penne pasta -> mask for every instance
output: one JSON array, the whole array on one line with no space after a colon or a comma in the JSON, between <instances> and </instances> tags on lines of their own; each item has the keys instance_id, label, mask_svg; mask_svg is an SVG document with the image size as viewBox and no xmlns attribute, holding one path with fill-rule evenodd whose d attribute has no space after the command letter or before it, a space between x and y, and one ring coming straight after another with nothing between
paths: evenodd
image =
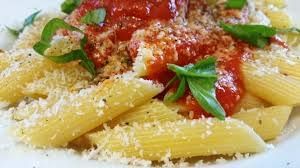
<instances>
[{"instance_id":1,"label":"penne pasta","mask_svg":"<svg viewBox=\"0 0 300 168\"><path fill-rule=\"evenodd\" d=\"M9 63L10 65L8 58L5 57L7 56L3 53L0 53L0 73L8 67L9 67Z\"/></svg>"},{"instance_id":2,"label":"penne pasta","mask_svg":"<svg viewBox=\"0 0 300 168\"><path fill-rule=\"evenodd\" d=\"M241 111L243 109L245 110L254 108L265 107L269 106L269 103L268 103L261 99L257 97L256 97L249 93L245 93L244 97L242 98L240 102L237 106L235 110L237 112Z\"/></svg>"},{"instance_id":3,"label":"penne pasta","mask_svg":"<svg viewBox=\"0 0 300 168\"><path fill-rule=\"evenodd\" d=\"M172 110L166 106L163 102L156 100L151 100L151 101L141 106L124 113L111 121L108 125L112 127L113 127L119 124L123 125L125 124L126 125L134 123L143 123L159 121L161 122L168 121L176 121L184 118L180 115L176 113L178 112L174 110Z\"/></svg>"},{"instance_id":4,"label":"penne pasta","mask_svg":"<svg viewBox=\"0 0 300 168\"><path fill-rule=\"evenodd\" d=\"M20 121L26 119L28 119L32 114L41 115L45 112L56 103L62 97L71 96L67 92L59 90L55 90L51 92L46 99L40 98L29 103L24 102L26 101L20 103L17 107L11 109L11 110L13 114L12 116L14 120Z\"/></svg>"},{"instance_id":5,"label":"penne pasta","mask_svg":"<svg viewBox=\"0 0 300 168\"><path fill-rule=\"evenodd\" d=\"M275 6L279 8L284 8L286 5L286 1L284 0L264 0L267 5L271 5L270 4Z\"/></svg>"},{"instance_id":6,"label":"penne pasta","mask_svg":"<svg viewBox=\"0 0 300 168\"><path fill-rule=\"evenodd\" d=\"M273 71L265 68L268 67L256 67L250 63L244 63L243 68L242 66L244 76L246 89L253 94L275 105L300 105L300 81L295 79ZM266 69L266 70L268 72L263 72L262 69Z\"/></svg>"},{"instance_id":7,"label":"penne pasta","mask_svg":"<svg viewBox=\"0 0 300 168\"><path fill-rule=\"evenodd\" d=\"M151 160L161 160L166 157L173 158L214 155L221 154L232 154L237 152L244 153L251 153L263 151L266 149L266 145L262 139L248 126L242 122L232 119L226 119L226 121L222 121L215 119L205 119L203 120L186 120L174 122L145 124L146 125L138 125L131 127L117 127L113 129L87 135L92 144L97 144L101 150L107 150L120 153L124 156L129 157L136 157Z\"/></svg>"},{"instance_id":8,"label":"penne pasta","mask_svg":"<svg viewBox=\"0 0 300 168\"><path fill-rule=\"evenodd\" d=\"M273 10L267 9L266 11L265 9L265 14L267 15L271 22L271 25L276 28L284 29L292 27L292 21L288 14L285 12L281 10Z\"/></svg>"},{"instance_id":9,"label":"penne pasta","mask_svg":"<svg viewBox=\"0 0 300 168\"><path fill-rule=\"evenodd\" d=\"M265 140L270 140L276 138L280 133L286 124L293 108L289 106L272 106L274 107L264 108L258 108L247 110L242 110L241 112L237 113L233 116L233 118L238 119L244 122L252 128L253 128L255 132L259 135Z\"/></svg>"},{"instance_id":10,"label":"penne pasta","mask_svg":"<svg viewBox=\"0 0 300 168\"><path fill-rule=\"evenodd\" d=\"M44 72L53 69L58 65L41 57L37 55L31 50L25 50L22 52L17 52L17 54L20 54L28 57L21 61L18 61L11 64L8 68L1 72L0 77L0 101L2 101L10 103L15 103L19 101L20 99L24 97L24 95L22 92L24 86L29 83L43 76Z\"/></svg>"},{"instance_id":11,"label":"penne pasta","mask_svg":"<svg viewBox=\"0 0 300 168\"><path fill-rule=\"evenodd\" d=\"M23 142L39 147L54 147L63 146L80 136L89 131L136 106L140 105L148 101L162 90L161 86L154 85L152 82L139 79L126 79L121 77L117 79L106 80L103 84L87 89L81 91L77 94L73 94L65 99L61 99L44 113L37 118L35 114L30 119L20 123L16 130L16 134Z\"/></svg>"},{"instance_id":12,"label":"penne pasta","mask_svg":"<svg viewBox=\"0 0 300 168\"><path fill-rule=\"evenodd\" d=\"M278 67L280 72L283 74L294 77L299 78L300 78L300 60L294 59L289 59L288 61L283 58L276 58L272 60L272 65Z\"/></svg>"},{"instance_id":13,"label":"penne pasta","mask_svg":"<svg viewBox=\"0 0 300 168\"><path fill-rule=\"evenodd\" d=\"M81 88L85 88L88 86L89 82L91 79L91 75L85 70L77 65L73 65L69 66L66 66L55 70L50 72L45 72L45 76L26 85L23 91L24 95L31 97L46 97L52 92L57 89L61 90L74 91L80 90Z\"/></svg>"}]
</instances>

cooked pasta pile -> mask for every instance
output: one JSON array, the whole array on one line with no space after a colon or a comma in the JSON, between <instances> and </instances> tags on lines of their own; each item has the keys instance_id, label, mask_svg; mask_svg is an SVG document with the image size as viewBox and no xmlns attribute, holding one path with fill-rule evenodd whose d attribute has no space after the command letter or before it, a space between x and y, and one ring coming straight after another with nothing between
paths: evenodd
<instances>
[{"instance_id":1,"label":"cooked pasta pile","mask_svg":"<svg viewBox=\"0 0 300 168\"><path fill-rule=\"evenodd\" d=\"M205 0L190 0L190 5L200 5L199 10L189 6L180 7L172 22L159 22L151 21L149 25L136 30L130 39L117 42L111 39L111 31L115 31L113 27L94 37L91 33L82 34L79 30L64 27L60 27L51 38L51 42L43 53L37 52L36 45L43 38L48 22L54 18L63 19L68 23L82 30L87 28L79 23L76 19L82 12L80 8L69 16L59 12L39 14L35 21L24 29L11 49L0 54L0 102L6 103L17 124L13 128L16 138L28 145L39 148L64 147L62 148L89 149L95 147L99 150L120 153L122 157L138 158L154 161L162 161L167 155L169 159L188 158L198 156L225 155L239 153L258 153L266 150L268 141L280 135L294 107L300 105L300 58L296 51L299 46L299 32L289 31L277 33L276 37L268 39L266 46L258 47L249 41L236 40L236 36L222 30L216 20L221 20L228 24L236 24L263 25L286 31L294 26L285 11L286 6L284 0L251 0L241 9L227 9L224 5L225 1L209 1L207 6ZM159 59L156 55L164 56L178 49L177 60L181 60L178 46L172 49L171 45L181 45L169 41L190 33L189 28L197 31L206 29L203 34L182 38L189 44L200 39L210 44L214 38L218 41L217 48L224 43L225 50L215 49L214 54L219 55L218 59L225 57L236 51L234 45L247 46L239 51L251 55L244 58L238 70L241 74L241 81L233 89L240 91L232 105L228 103L230 96L219 102L219 90L211 96L205 107L204 99L196 100L206 112L200 113L185 108L181 103L186 101L196 94L192 87L193 77L198 75L202 82L206 80L213 81L212 89L219 89L223 83L236 76L220 77L224 69L218 67L217 71L204 69L212 64L191 74L185 76L176 71L176 83L171 88L158 77L164 75L165 71L158 71L163 62L153 69L149 67ZM95 65L96 75L90 73L89 64L83 65L84 60L78 59L57 63L49 56L65 54L74 50L82 51L83 35L88 37L87 46L84 50ZM190 87L192 93L183 100L181 97L187 95L186 86ZM213 101L217 101L210 114L209 110ZM178 64L172 58L168 58L170 64ZM119 36L117 29L114 38L128 38ZM155 71L159 76L146 76ZM205 35L212 30L215 37ZM88 0L82 4L95 2L95 0ZM184 83L182 95L179 86ZM223 113L215 109L224 107ZM107 19L112 19L106 10ZM84 18L85 24L91 18ZM221 34L222 39L218 39L217 34ZM197 67L196 62L194 67L190 66L190 70ZM171 70L167 73L175 75ZM99 53L93 53L96 48ZM187 15L186 10L191 10ZM211 90L205 93L210 94ZM219 83L215 84L216 79Z\"/></svg>"}]
</instances>

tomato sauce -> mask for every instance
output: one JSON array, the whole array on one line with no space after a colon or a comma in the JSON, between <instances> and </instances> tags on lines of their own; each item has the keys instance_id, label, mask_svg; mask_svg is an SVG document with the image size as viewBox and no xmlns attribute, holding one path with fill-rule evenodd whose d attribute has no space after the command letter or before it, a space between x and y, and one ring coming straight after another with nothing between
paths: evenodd
<instances>
[{"instance_id":1,"label":"tomato sauce","mask_svg":"<svg viewBox=\"0 0 300 168\"><path fill-rule=\"evenodd\" d=\"M205 58L210 55L217 57L217 69L219 78L216 84L216 97L226 112L227 116L232 115L236 106L243 96L244 92L243 80L240 67L243 60L247 58L251 55L251 50L248 45L231 37L215 25L215 29L206 29L204 25L196 27L179 24L175 22L176 17L183 11L187 12L185 17L188 17L188 13L200 9L206 8L206 1L197 0L199 6L192 5L188 6L189 0L90 0L86 0L82 4L73 14L79 21L88 11L102 7L106 9L107 15L104 23L97 25L88 25L85 29L89 42L85 49L89 56L95 63L97 67L101 67L116 47L119 42L128 42L128 52L134 61L137 56L138 51L141 46L153 48L154 54L154 58L150 60L146 63L147 71L146 79L150 79L165 85L175 74L171 72L167 69L167 64L171 63L182 66L193 63ZM186 89L185 95L177 101L183 111L187 112L192 111L194 118L206 117L210 115L204 111L193 97L189 89ZM174 84L163 93L176 90L178 84ZM136 32L141 29L145 32L141 38ZM211 13L205 13L202 15L211 15ZM188 21L194 19L186 18Z\"/></svg>"},{"instance_id":2,"label":"tomato sauce","mask_svg":"<svg viewBox=\"0 0 300 168\"><path fill-rule=\"evenodd\" d=\"M187 4L186 0L119 0L85 0L81 5L72 15L75 15L79 23L82 17L87 14L88 11L94 10L100 8L106 8L106 17L104 23L97 25L91 25L87 26L85 31L89 38L90 43L86 47L85 49L90 57L96 64L97 67L101 67L105 62L107 58L112 52L112 47L107 47L105 51L99 52L99 50L95 44L100 44L104 41L99 36L105 32L109 32L106 38L108 38L115 44L121 41L126 41L130 40L133 33L137 30L144 27L148 26L150 22L154 20L167 21L173 19L177 16L179 11L182 6Z\"/></svg>"}]
</instances>

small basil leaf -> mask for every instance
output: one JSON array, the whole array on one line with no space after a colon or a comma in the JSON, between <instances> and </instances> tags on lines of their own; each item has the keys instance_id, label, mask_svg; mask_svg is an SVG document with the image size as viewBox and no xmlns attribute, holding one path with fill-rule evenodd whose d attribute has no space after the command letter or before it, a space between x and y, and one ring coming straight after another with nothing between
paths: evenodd
<instances>
[{"instance_id":1,"label":"small basil leaf","mask_svg":"<svg viewBox=\"0 0 300 168\"><path fill-rule=\"evenodd\" d=\"M172 64L168 64L168 69L176 73L184 76L195 77L200 77L205 78L216 77L216 75L215 74L205 73L205 71L201 72L197 72L197 69L193 69L182 67Z\"/></svg>"},{"instance_id":2,"label":"small basil leaf","mask_svg":"<svg viewBox=\"0 0 300 168\"><path fill-rule=\"evenodd\" d=\"M21 30L21 33L25 28L26 27L33 24L36 18L41 11L41 10L38 11L32 14L28 17L26 18L24 22L23 27Z\"/></svg>"},{"instance_id":3,"label":"small basil leaf","mask_svg":"<svg viewBox=\"0 0 300 168\"><path fill-rule=\"evenodd\" d=\"M241 9L246 5L247 1L248 0L227 0L226 4L226 8L233 9Z\"/></svg>"},{"instance_id":4,"label":"small basil leaf","mask_svg":"<svg viewBox=\"0 0 300 168\"><path fill-rule=\"evenodd\" d=\"M16 37L18 37L20 33L20 31L18 30L16 30L12 28L6 26L7 31L12 35Z\"/></svg>"},{"instance_id":5,"label":"small basil leaf","mask_svg":"<svg viewBox=\"0 0 300 168\"><path fill-rule=\"evenodd\" d=\"M76 31L82 33L83 33L81 30L68 24L63 20L62 19L54 18L47 23L43 30L41 40L35 44L33 48L36 52L50 60L57 63L67 63L72 61L79 60L81 61L80 64L82 66L87 70L93 75L97 74L96 73L95 70L95 66L91 60L90 61L87 55L83 49L87 41L86 35L81 41L81 49L75 50L63 55L57 56L46 56L45 53L46 50L51 47L51 44L52 38L59 29L64 29L72 31Z\"/></svg>"},{"instance_id":6,"label":"small basil leaf","mask_svg":"<svg viewBox=\"0 0 300 168\"><path fill-rule=\"evenodd\" d=\"M22 28L18 30L10 28L11 27L6 27L6 28L10 33L16 37L17 37L21 34L19 33L22 33L26 27L32 25L34 22L37 16L41 11L42 10L38 11L32 14L25 19L23 24Z\"/></svg>"},{"instance_id":7,"label":"small basil leaf","mask_svg":"<svg viewBox=\"0 0 300 168\"><path fill-rule=\"evenodd\" d=\"M81 4L83 0L65 0L61 5L61 9L64 13L69 14L70 14Z\"/></svg>"},{"instance_id":8,"label":"small basil leaf","mask_svg":"<svg viewBox=\"0 0 300 168\"><path fill-rule=\"evenodd\" d=\"M176 92L171 94L166 94L165 98L164 96L164 101L167 102L174 102L176 101L184 95L186 86L186 81L185 77L181 77L180 82L180 83Z\"/></svg>"},{"instance_id":9,"label":"small basil leaf","mask_svg":"<svg viewBox=\"0 0 300 168\"><path fill-rule=\"evenodd\" d=\"M103 22L104 22L106 15L106 10L104 8L100 8L100 9L93 10L88 12L83 18L82 16L81 22L87 24L99 24Z\"/></svg>"},{"instance_id":10,"label":"small basil leaf","mask_svg":"<svg viewBox=\"0 0 300 168\"><path fill-rule=\"evenodd\" d=\"M215 93L215 84L216 80L214 79L208 79L194 78L188 77L187 80L188 84L193 96L205 111L211 114L221 120L224 120L226 115L224 114L226 114L224 110L216 98Z\"/></svg>"},{"instance_id":11,"label":"small basil leaf","mask_svg":"<svg viewBox=\"0 0 300 168\"><path fill-rule=\"evenodd\" d=\"M251 44L260 48L263 48L268 44L270 37L274 36L277 33L275 28L267 27L269 26L259 25L232 25L221 22L220 25L223 29L225 31L229 33L235 37L240 39Z\"/></svg>"}]
</instances>

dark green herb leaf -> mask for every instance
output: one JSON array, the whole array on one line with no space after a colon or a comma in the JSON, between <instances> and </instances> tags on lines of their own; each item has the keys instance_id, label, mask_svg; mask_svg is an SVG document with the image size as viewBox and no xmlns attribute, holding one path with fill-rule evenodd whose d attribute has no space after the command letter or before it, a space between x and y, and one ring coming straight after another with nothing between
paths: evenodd
<instances>
[{"instance_id":1,"label":"dark green herb leaf","mask_svg":"<svg viewBox=\"0 0 300 168\"><path fill-rule=\"evenodd\" d=\"M89 11L83 18L82 16L81 22L87 24L99 24L103 22L104 22L106 15L106 10L103 8L99 8L101 9L95 9L97 10Z\"/></svg>"},{"instance_id":2,"label":"dark green herb leaf","mask_svg":"<svg viewBox=\"0 0 300 168\"><path fill-rule=\"evenodd\" d=\"M226 8L233 9L241 9L246 5L247 1L248 0L227 0L226 4Z\"/></svg>"},{"instance_id":3,"label":"dark green herb leaf","mask_svg":"<svg viewBox=\"0 0 300 168\"><path fill-rule=\"evenodd\" d=\"M270 37L274 36L277 33L275 28L272 28L267 26L261 25L239 25L241 24L235 25L226 24L222 22L221 21L220 25L223 29L225 31L229 33L235 37L240 39L251 44L260 48L264 48L269 42Z\"/></svg>"},{"instance_id":4,"label":"dark green herb leaf","mask_svg":"<svg viewBox=\"0 0 300 168\"><path fill-rule=\"evenodd\" d=\"M211 74L204 71L200 72L198 72L196 68L190 68L189 66L185 67L181 67L173 64L168 64L168 69L178 74L180 74L184 76L191 77L200 77L205 78L216 77L216 75L215 74Z\"/></svg>"},{"instance_id":5,"label":"dark green herb leaf","mask_svg":"<svg viewBox=\"0 0 300 168\"><path fill-rule=\"evenodd\" d=\"M14 36L17 37L19 36L20 32L19 30L16 30L12 28L6 26L7 31Z\"/></svg>"},{"instance_id":6,"label":"dark green herb leaf","mask_svg":"<svg viewBox=\"0 0 300 168\"><path fill-rule=\"evenodd\" d=\"M10 33L16 37L17 37L21 34L19 33L22 33L26 27L32 25L34 22L37 16L41 11L42 10L38 11L32 14L25 19L23 24L22 28L18 30L10 28L11 27L6 27L6 28Z\"/></svg>"},{"instance_id":7,"label":"dark green herb leaf","mask_svg":"<svg viewBox=\"0 0 300 168\"><path fill-rule=\"evenodd\" d=\"M51 47L51 44L52 38L55 34L57 30L62 29L64 29L72 31L76 31L82 33L83 33L81 30L68 24L63 20L62 19L54 18L47 23L42 33L42 36L40 41L33 46L34 50L41 55L57 63L66 63L77 60L81 60L80 64L86 69L93 75L95 75L95 67L92 61L90 60L89 59L87 55L83 49L88 39L84 36L84 37L81 41L81 49L75 50L63 55L57 56L46 56L45 53L46 50Z\"/></svg>"},{"instance_id":8,"label":"dark green herb leaf","mask_svg":"<svg viewBox=\"0 0 300 168\"><path fill-rule=\"evenodd\" d=\"M186 83L187 82L192 94L204 110L216 117L222 120L226 119L225 118L225 112L224 110L216 98L215 93L215 84L217 80L216 63L216 58L212 57L208 58L200 61L193 65L191 64L187 66L183 67L171 64L167 66L170 70L176 73L176 77L175 77L167 84L169 85L175 81L173 80L180 80L179 86L177 90L174 94L168 95L168 93L165 97L165 101L169 102L173 102L177 100L184 95Z\"/></svg>"},{"instance_id":9,"label":"dark green herb leaf","mask_svg":"<svg viewBox=\"0 0 300 168\"><path fill-rule=\"evenodd\" d=\"M168 94L164 97L164 101L167 102L174 102L178 100L178 99L184 95L186 86L186 81L185 77L181 77L180 82L180 83L176 92L174 93Z\"/></svg>"},{"instance_id":10,"label":"dark green herb leaf","mask_svg":"<svg viewBox=\"0 0 300 168\"><path fill-rule=\"evenodd\" d=\"M187 80L188 84L193 96L205 111L211 114L221 120L224 120L225 118L225 114L224 110L216 98L215 93L215 86L216 78L200 79L202 78L194 78L188 77Z\"/></svg>"},{"instance_id":11,"label":"dark green herb leaf","mask_svg":"<svg viewBox=\"0 0 300 168\"><path fill-rule=\"evenodd\" d=\"M64 13L69 14L73 12L82 2L84 0L65 0L61 5L61 9Z\"/></svg>"},{"instance_id":12,"label":"dark green herb leaf","mask_svg":"<svg viewBox=\"0 0 300 168\"><path fill-rule=\"evenodd\" d=\"M21 30L21 33L24 29L24 28L28 26L33 24L37 16L41 11L41 10L38 11L32 14L28 17L26 18L24 22L23 27Z\"/></svg>"}]
</instances>

